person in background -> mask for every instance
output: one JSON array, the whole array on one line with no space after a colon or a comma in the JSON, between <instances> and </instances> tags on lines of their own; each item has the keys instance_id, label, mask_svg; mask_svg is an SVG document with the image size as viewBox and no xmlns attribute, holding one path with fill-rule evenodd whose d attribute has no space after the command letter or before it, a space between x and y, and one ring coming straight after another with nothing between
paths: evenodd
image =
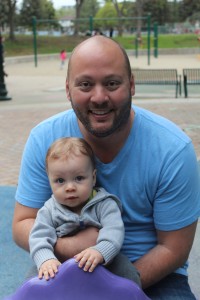
<instances>
[{"instance_id":1,"label":"person in background","mask_svg":"<svg viewBox=\"0 0 200 300\"><path fill-rule=\"evenodd\" d=\"M60 55L60 63L61 61L60 65L60 69L63 69L65 65L66 57L67 59L67 54L65 50L63 50L65 49L61 50Z\"/></svg>"},{"instance_id":2,"label":"person in background","mask_svg":"<svg viewBox=\"0 0 200 300\"><path fill-rule=\"evenodd\" d=\"M34 224L37 212L45 203L52 193L49 183L45 165L46 154L52 142L62 137L71 136L82 137L90 144L96 157L97 179L97 186L101 186L110 193L116 195L122 203L122 216L125 228L125 236L121 252L126 255L139 272L143 290L153 300L191 300L195 299L188 282L188 259L194 238L198 219L200 214L200 190L198 165L192 141L180 128L170 121L160 116L133 104L132 99L135 93L134 77L126 51L117 43L108 37L98 35L86 39L75 48L69 60L66 84L67 97L73 108L60 113L42 122L32 129L24 150L16 195L16 203L13 221L13 237L16 243L25 250L29 251L29 235ZM95 246L99 234L95 227L89 227L72 236L58 238L54 250L59 261L64 261L87 248Z\"/></svg>"}]
</instances>

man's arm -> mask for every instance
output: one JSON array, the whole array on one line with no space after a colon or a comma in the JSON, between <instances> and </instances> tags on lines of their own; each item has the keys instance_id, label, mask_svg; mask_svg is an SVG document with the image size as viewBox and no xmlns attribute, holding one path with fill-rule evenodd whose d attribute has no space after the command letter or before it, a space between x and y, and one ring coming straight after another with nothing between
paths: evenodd
<instances>
[{"instance_id":1,"label":"man's arm","mask_svg":"<svg viewBox=\"0 0 200 300\"><path fill-rule=\"evenodd\" d=\"M144 289L154 284L183 265L187 261L193 242L197 224L197 222L195 222L190 225L179 230L167 232L161 231L157 231L158 245L138 260L139 261L134 262L134 266L137 268L140 273L142 285L143 289Z\"/></svg>"},{"instance_id":2,"label":"man's arm","mask_svg":"<svg viewBox=\"0 0 200 300\"><path fill-rule=\"evenodd\" d=\"M27 251L29 251L29 235L35 220L38 209L32 208L22 205L17 202L16 203L14 213L12 229L13 231L13 238L17 245Z\"/></svg>"},{"instance_id":3,"label":"man's arm","mask_svg":"<svg viewBox=\"0 0 200 300\"><path fill-rule=\"evenodd\" d=\"M77 254L86 249L95 245L96 245L96 243L99 231L98 228L92 227L85 228L87 229L82 230L75 235L68 237L60 238L58 239L54 249L56 257L63 263L66 259L74 257Z\"/></svg>"},{"instance_id":4,"label":"man's arm","mask_svg":"<svg viewBox=\"0 0 200 300\"><path fill-rule=\"evenodd\" d=\"M79 232L77 235L63 238L59 238L55 246L55 254L58 259L63 262L67 259L72 257L83 250L87 248L96 244L96 240L98 235L98 229L96 228L91 227ZM27 207L16 202L14 213L13 222L13 238L17 245L27 251L29 251L29 235L34 223L37 213L38 209Z\"/></svg>"}]
</instances>

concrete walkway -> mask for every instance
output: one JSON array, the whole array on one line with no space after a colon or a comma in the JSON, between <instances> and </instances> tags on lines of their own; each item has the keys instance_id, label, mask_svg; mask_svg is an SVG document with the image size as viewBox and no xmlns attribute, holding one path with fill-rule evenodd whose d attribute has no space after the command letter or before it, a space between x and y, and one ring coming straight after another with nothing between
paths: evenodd
<instances>
[{"instance_id":1,"label":"concrete walkway","mask_svg":"<svg viewBox=\"0 0 200 300\"><path fill-rule=\"evenodd\" d=\"M1 222L0 229L0 275L0 299L3 299L7 292L12 293L14 291L19 281L23 280L27 265L31 264L29 258L25 252L17 248L12 241L11 230L11 222L14 203L14 192L16 187L23 148L31 128L44 119L54 114L64 110L70 108L70 103L66 101L65 88L65 82L66 70L59 70L60 63L58 58L47 61L38 61L38 67L34 68L34 62L30 62L6 65L5 70L9 75L6 79L6 86L9 94L13 99L10 101L0 101L0 150L1 154L0 159L0 201L4 204L0 211L0 218ZM188 100L182 96L177 99L173 98L175 93L174 88L144 87L136 87L136 94L133 100L135 104L162 115L172 120L184 130L192 138L198 159L200 159L200 101L199 97L200 87L196 87L190 92ZM196 54L191 55L163 55L156 59L152 57L150 67L147 63L147 56L142 56L138 58L130 57L131 64L133 68L176 68L181 76L183 68L200 68L200 57ZM190 269L189 267L191 285L196 297L200 300L200 287L199 283L200 273L200 225L198 228L190 258ZM13 259L9 265L6 253ZM5 238L5 232L8 233Z\"/></svg>"}]
</instances>

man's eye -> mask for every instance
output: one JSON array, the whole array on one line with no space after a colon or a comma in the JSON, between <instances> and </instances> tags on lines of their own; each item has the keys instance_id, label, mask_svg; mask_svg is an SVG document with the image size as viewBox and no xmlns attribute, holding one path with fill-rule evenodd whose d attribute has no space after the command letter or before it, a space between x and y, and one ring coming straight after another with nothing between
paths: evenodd
<instances>
[{"instance_id":1,"label":"man's eye","mask_svg":"<svg viewBox=\"0 0 200 300\"><path fill-rule=\"evenodd\" d=\"M82 82L78 85L84 90L88 90L91 86L91 84L89 82L85 81Z\"/></svg>"},{"instance_id":2,"label":"man's eye","mask_svg":"<svg viewBox=\"0 0 200 300\"><path fill-rule=\"evenodd\" d=\"M110 81L106 84L107 88L111 89L112 90L116 89L120 84L118 81L113 80L111 81Z\"/></svg>"},{"instance_id":3,"label":"man's eye","mask_svg":"<svg viewBox=\"0 0 200 300\"><path fill-rule=\"evenodd\" d=\"M82 86L86 87L90 84L89 83L85 81L86 82L82 82L81 85Z\"/></svg>"},{"instance_id":4,"label":"man's eye","mask_svg":"<svg viewBox=\"0 0 200 300\"><path fill-rule=\"evenodd\" d=\"M78 176L74 179L78 182L79 182L83 180L85 178L82 176Z\"/></svg>"},{"instance_id":5,"label":"man's eye","mask_svg":"<svg viewBox=\"0 0 200 300\"><path fill-rule=\"evenodd\" d=\"M64 181L64 179L63 178L59 178L55 181L58 183L62 184Z\"/></svg>"}]
</instances>

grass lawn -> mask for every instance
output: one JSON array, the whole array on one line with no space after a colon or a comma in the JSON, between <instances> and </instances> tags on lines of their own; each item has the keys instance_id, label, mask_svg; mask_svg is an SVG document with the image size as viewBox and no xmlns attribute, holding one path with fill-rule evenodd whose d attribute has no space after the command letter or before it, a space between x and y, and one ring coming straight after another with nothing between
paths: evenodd
<instances>
[{"instance_id":1,"label":"grass lawn","mask_svg":"<svg viewBox=\"0 0 200 300\"><path fill-rule=\"evenodd\" d=\"M86 37L63 36L59 37L39 36L37 39L37 44L38 54L46 54L59 53L64 48L67 52L71 52L74 47L80 42L84 40ZM161 48L197 48L200 46L200 42L197 40L197 34L180 34L172 35L166 34L164 35L159 35L158 40L158 46L161 50ZM4 46L5 54L6 57L14 56L33 55L33 36L16 36L16 41L12 42L5 38ZM114 38L126 49L135 49L135 36L125 36ZM147 36L143 36L141 48L147 48ZM151 46L153 49L153 36L151 36Z\"/></svg>"},{"instance_id":2,"label":"grass lawn","mask_svg":"<svg viewBox=\"0 0 200 300\"><path fill-rule=\"evenodd\" d=\"M166 48L195 48L200 46L200 42L197 39L197 35L195 34L182 34L178 35L177 33L176 35L168 34L162 35L164 34L158 36L158 47L163 49ZM119 42L119 43L123 45L125 49L133 49L134 46L135 48L135 37L119 37L115 39ZM142 48L147 48L147 38L145 35L142 39ZM153 44L154 38L155 37L151 36L151 46L153 49Z\"/></svg>"}]
</instances>

